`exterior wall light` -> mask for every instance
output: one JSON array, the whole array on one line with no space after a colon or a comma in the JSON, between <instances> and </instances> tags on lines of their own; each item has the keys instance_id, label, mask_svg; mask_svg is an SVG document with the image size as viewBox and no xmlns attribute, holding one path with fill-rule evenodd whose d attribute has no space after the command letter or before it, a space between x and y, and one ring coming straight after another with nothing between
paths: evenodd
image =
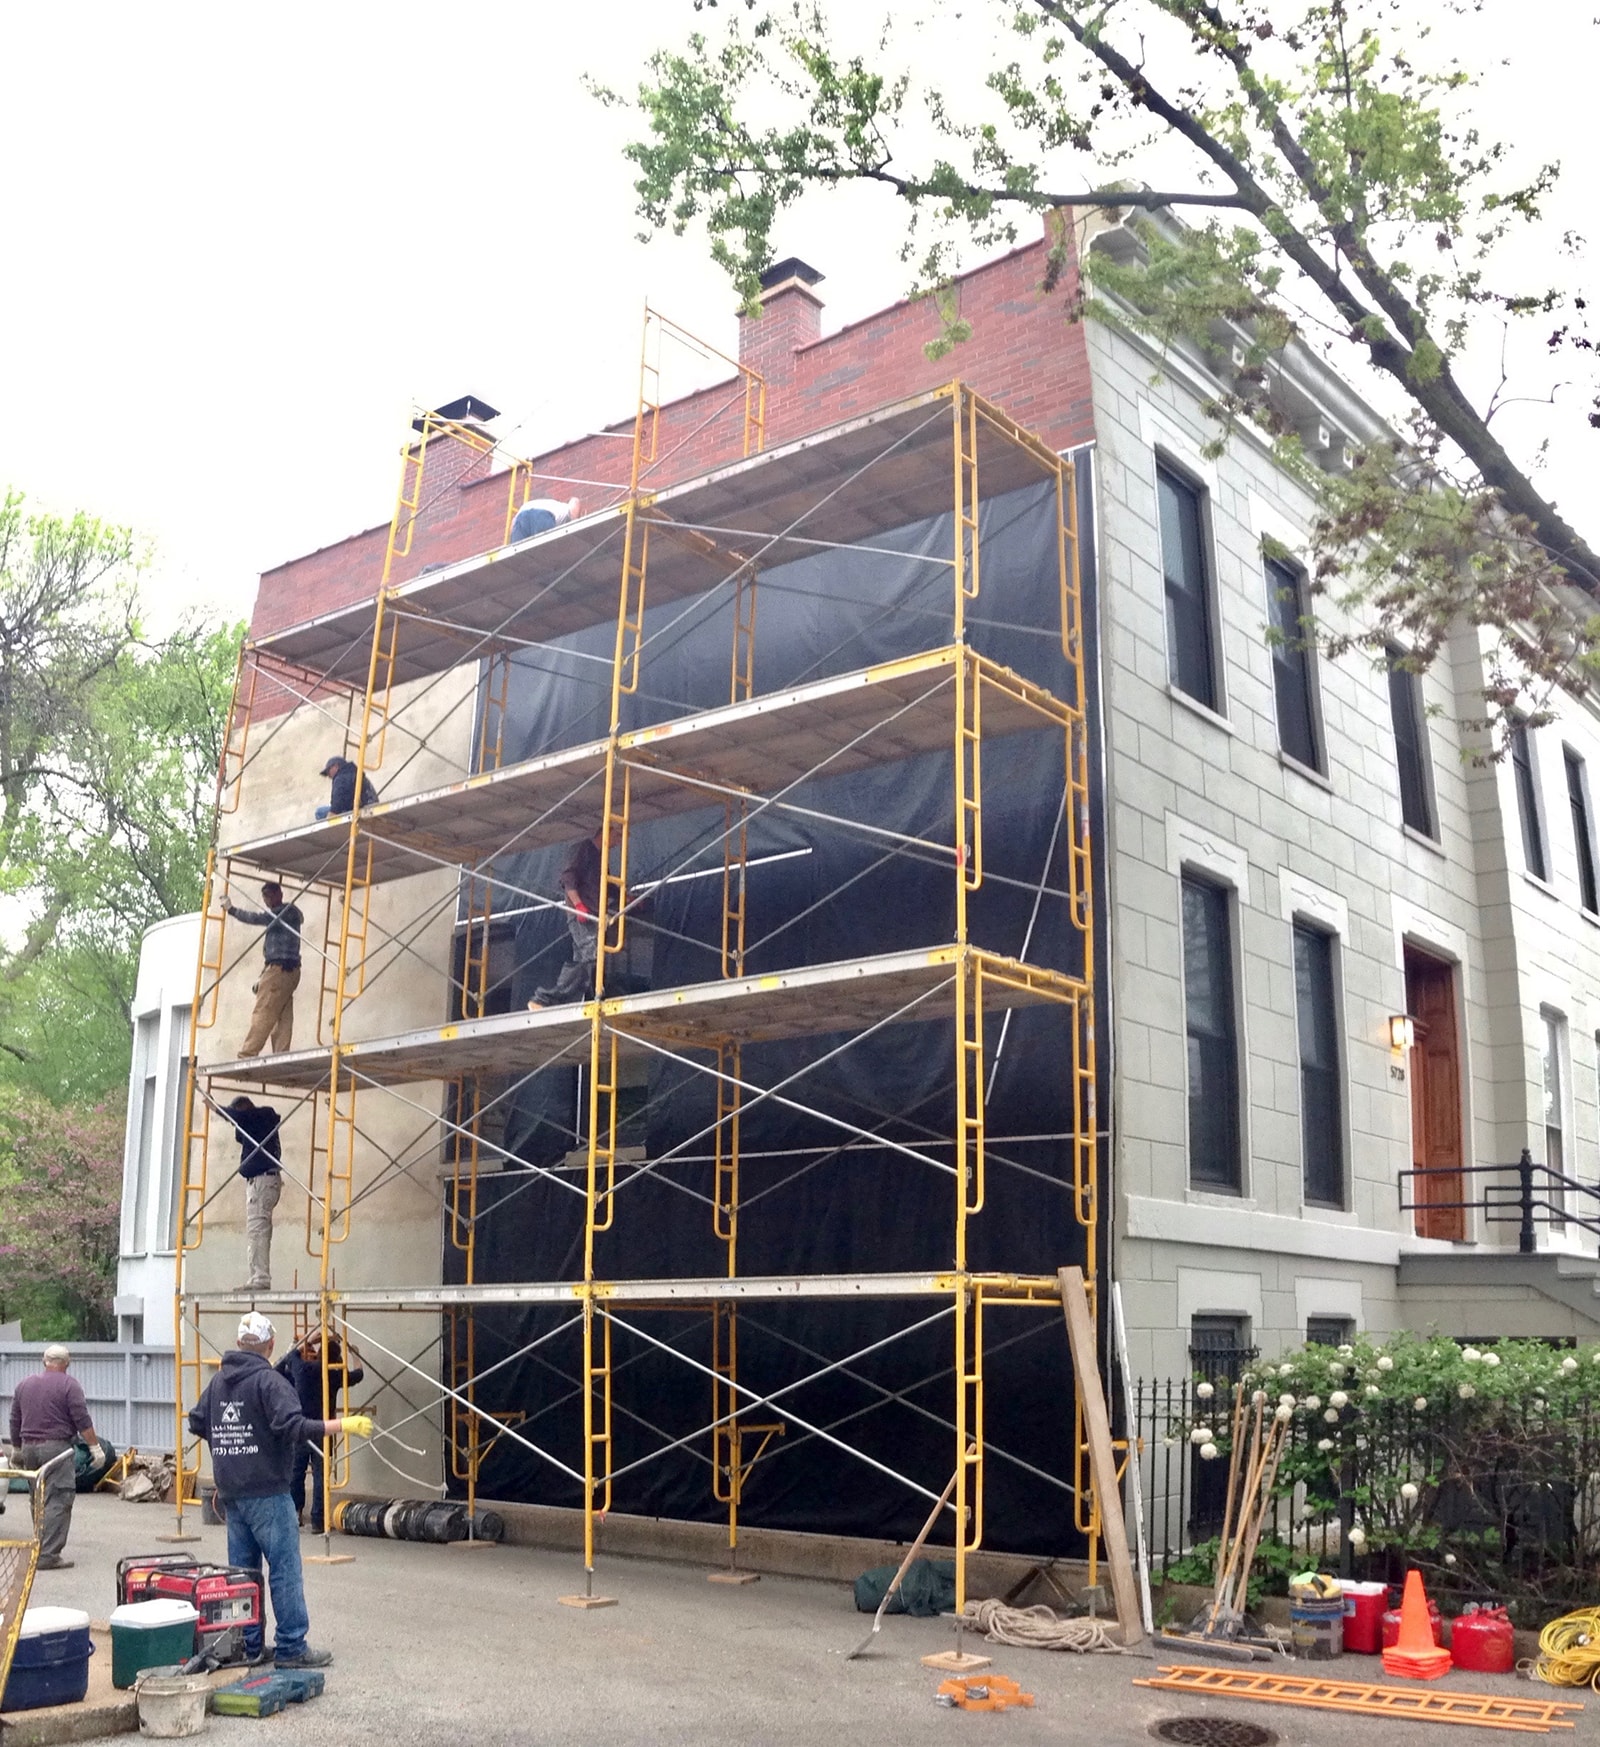
<instances>
[{"instance_id":1,"label":"exterior wall light","mask_svg":"<svg viewBox=\"0 0 1600 1747\"><path fill-rule=\"evenodd\" d=\"M1415 1026L1413 1018L1408 1015L1393 1015L1388 1020L1391 1048L1396 1055L1403 1054L1413 1046L1415 1041Z\"/></svg>"}]
</instances>

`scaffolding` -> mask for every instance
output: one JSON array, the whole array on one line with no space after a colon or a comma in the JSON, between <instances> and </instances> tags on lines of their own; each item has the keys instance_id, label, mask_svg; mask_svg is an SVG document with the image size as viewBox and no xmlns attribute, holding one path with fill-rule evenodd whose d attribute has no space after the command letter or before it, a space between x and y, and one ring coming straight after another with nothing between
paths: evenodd
<instances>
[{"instance_id":1,"label":"scaffolding","mask_svg":"<svg viewBox=\"0 0 1600 1747\"><path fill-rule=\"evenodd\" d=\"M612 503L534 537L400 580L439 443L485 444L482 431L430 415L407 448L377 597L255 640L243 653L217 785L219 819L236 814L264 726L261 683L339 727L361 779L391 773L413 693L464 667L475 673L471 766L459 779L212 850L193 1008L198 1043L186 1093L177 1293L179 1517L196 1496L200 1454L184 1423L220 1341L218 1320L254 1298L190 1286L209 1206L225 1183L213 1113L239 1088L289 1095L309 1107L304 1284L254 1296L323 1331L325 1409L329 1333L338 1333L417 1416L440 1414L448 1469L474 1509L488 1452L508 1438L581 1489L585 1596L593 1597L597 1524L614 1499L613 1418L643 1422L618 1381L613 1332L701 1373L712 1404L703 1437L736 1568L743 1497L753 1471L791 1429L838 1447L935 1503L942 1489L895 1470L794 1410L795 1385L766 1390L739 1369L739 1315L766 1300L898 1301L916 1330L949 1321L952 1494L947 1506L959 1610L984 1529L986 1316L1060 1307L1056 1275L972 1270L968 1235L984 1210L995 1158L985 1116L996 1023L1027 1007L1055 1013L1072 1109L1069 1195L1092 1305L1098 1276L1094 917L1086 663L1074 466L959 381L776 449L765 450L766 385L737 363L724 408L742 432L743 457L681 484L652 485L663 456L661 370L650 348L684 335L649 312L628 475ZM954 1132L902 1151L939 1177L949 1200L949 1262L934 1271L756 1276L740 1271L739 1238L751 1163L740 1146L752 1109L773 1099L838 1132L841 1146L885 1145L869 1125L805 1105L790 1084L757 1085L743 1065L752 1044L841 1033L850 1041L932 1018L953 1027ZM929 754L950 757L953 836L880 833L891 850L938 863L954 886L954 935L914 950L752 974L747 905L751 822L766 812L873 833L871 821L832 818L794 796L802 783ZM947 515L950 639L892 661L762 694L754 686L761 574L798 557L884 545L895 529ZM566 1183L581 1203L581 1259L571 1279L480 1280L483 1181L506 1160L483 1136L494 1087L573 1062L586 1066L587 1137ZM628 1188L666 1165L619 1144L620 1090L639 1064L666 1061L711 1079L716 1093L704 1198L725 1266L704 1278L603 1278L595 1241L628 1215ZM1062 737L1063 908L1076 950L1071 972L986 950L969 936L969 903L984 885L984 746L1039 730ZM582 839L598 820L600 873L593 997L564 1007L489 1013L490 924L499 898L527 905L495 858ZM283 1054L230 1060L205 1047L223 985L254 942L231 953L222 896L250 869L325 907L315 1042ZM633 989L617 973L641 917L628 852L641 825L722 807L719 975L681 987ZM1062 698L972 649L966 630L982 589L981 504L1041 483L1053 491L1055 587L1068 696ZM441 1221L460 1282L341 1281L337 1262L365 1203L425 1156L373 1157L361 1112L388 1098L426 1115L444 1156ZM547 1448L521 1413L489 1410L476 1337L477 1312L503 1305L560 1309L582 1336L578 1448ZM446 1023L397 1031L370 1023L377 952L405 953L418 935L375 922L374 894L441 870L455 876L460 958ZM511 671L517 655L611 624L607 721L590 740L505 763ZM636 727L627 714L652 650L644 610L717 594L731 606L728 702ZM440 1373L376 1332L393 1311L439 1317ZM709 1364L652 1335L643 1317L664 1308L711 1319ZM1080 1416L1070 1491L1093 1553L1099 1523ZM506 525L540 478L532 463L511 464ZM330 1501L349 1481L348 1450L336 1446L322 1477ZM818 1365L848 1374L886 1340ZM443 1083L437 1109L417 1092Z\"/></svg>"}]
</instances>

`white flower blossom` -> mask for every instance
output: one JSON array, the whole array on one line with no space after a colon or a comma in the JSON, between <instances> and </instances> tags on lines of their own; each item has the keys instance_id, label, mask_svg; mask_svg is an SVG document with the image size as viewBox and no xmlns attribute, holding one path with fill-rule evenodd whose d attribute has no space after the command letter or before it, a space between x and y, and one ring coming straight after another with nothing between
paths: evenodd
<instances>
[{"instance_id":1,"label":"white flower blossom","mask_svg":"<svg viewBox=\"0 0 1600 1747\"><path fill-rule=\"evenodd\" d=\"M1278 1367L1278 1374L1283 1377L1292 1376L1295 1368L1293 1364L1289 1363L1284 1363Z\"/></svg>"},{"instance_id":2,"label":"white flower blossom","mask_svg":"<svg viewBox=\"0 0 1600 1747\"><path fill-rule=\"evenodd\" d=\"M1267 1394L1264 1390L1257 1389L1252 1394L1250 1398L1252 1405L1257 1406L1265 1405L1268 1399Z\"/></svg>"},{"instance_id":3,"label":"white flower blossom","mask_svg":"<svg viewBox=\"0 0 1600 1747\"><path fill-rule=\"evenodd\" d=\"M1352 1345L1347 1343L1340 1345L1337 1349L1338 1353L1345 1359L1353 1358L1354 1349Z\"/></svg>"},{"instance_id":4,"label":"white flower blossom","mask_svg":"<svg viewBox=\"0 0 1600 1747\"><path fill-rule=\"evenodd\" d=\"M1197 1426L1190 1431L1190 1442L1198 1446L1210 1441L1213 1436L1213 1432L1211 1428L1203 1426Z\"/></svg>"},{"instance_id":5,"label":"white flower blossom","mask_svg":"<svg viewBox=\"0 0 1600 1747\"><path fill-rule=\"evenodd\" d=\"M1483 1355L1475 1348L1469 1346L1463 1349L1461 1355L1463 1361L1470 1364L1479 1362Z\"/></svg>"},{"instance_id":6,"label":"white flower blossom","mask_svg":"<svg viewBox=\"0 0 1600 1747\"><path fill-rule=\"evenodd\" d=\"M1415 1501L1419 1495L1419 1489L1414 1482L1405 1482L1400 1488L1400 1497L1408 1503Z\"/></svg>"},{"instance_id":7,"label":"white flower blossom","mask_svg":"<svg viewBox=\"0 0 1600 1747\"><path fill-rule=\"evenodd\" d=\"M1448 1566L1454 1566L1457 1562L1456 1556L1452 1553L1446 1553L1444 1556L1444 1563Z\"/></svg>"},{"instance_id":8,"label":"white flower blossom","mask_svg":"<svg viewBox=\"0 0 1600 1747\"><path fill-rule=\"evenodd\" d=\"M1196 1394L1199 1399L1208 1400L1214 1395L1214 1386L1209 1382L1200 1382L1196 1388Z\"/></svg>"},{"instance_id":9,"label":"white flower blossom","mask_svg":"<svg viewBox=\"0 0 1600 1747\"><path fill-rule=\"evenodd\" d=\"M1241 1374L1240 1383L1246 1387L1250 1386L1255 1380L1254 1373L1247 1370Z\"/></svg>"},{"instance_id":10,"label":"white flower blossom","mask_svg":"<svg viewBox=\"0 0 1600 1747\"><path fill-rule=\"evenodd\" d=\"M1427 1408L1428 1402L1426 1396L1419 1396L1414 1399L1412 1404L1415 1411L1421 1412Z\"/></svg>"},{"instance_id":11,"label":"white flower blossom","mask_svg":"<svg viewBox=\"0 0 1600 1747\"><path fill-rule=\"evenodd\" d=\"M1388 1355L1383 1355L1377 1361L1377 1369L1382 1372L1387 1372L1392 1370L1394 1366L1394 1360Z\"/></svg>"},{"instance_id":12,"label":"white flower blossom","mask_svg":"<svg viewBox=\"0 0 1600 1747\"><path fill-rule=\"evenodd\" d=\"M1336 1359L1329 1362L1329 1372L1336 1378L1342 1377L1348 1368L1342 1359Z\"/></svg>"},{"instance_id":13,"label":"white flower blossom","mask_svg":"<svg viewBox=\"0 0 1600 1747\"><path fill-rule=\"evenodd\" d=\"M1324 1453L1331 1451L1335 1447L1333 1440L1325 1437L1319 1440L1317 1446L1318 1450Z\"/></svg>"},{"instance_id":14,"label":"white flower blossom","mask_svg":"<svg viewBox=\"0 0 1600 1747\"><path fill-rule=\"evenodd\" d=\"M1329 1398L1329 1405L1335 1409L1342 1409L1348 1405L1349 1397L1345 1391L1334 1391Z\"/></svg>"},{"instance_id":15,"label":"white flower blossom","mask_svg":"<svg viewBox=\"0 0 1600 1747\"><path fill-rule=\"evenodd\" d=\"M1462 1383L1458 1388L1458 1397L1463 1400L1469 1400L1476 1396L1475 1386L1469 1383Z\"/></svg>"},{"instance_id":16,"label":"white flower blossom","mask_svg":"<svg viewBox=\"0 0 1600 1747\"><path fill-rule=\"evenodd\" d=\"M1320 1409L1322 1405L1321 1397L1313 1393L1304 1397L1303 1405L1309 1410L1314 1412Z\"/></svg>"},{"instance_id":17,"label":"white flower blossom","mask_svg":"<svg viewBox=\"0 0 1600 1747\"><path fill-rule=\"evenodd\" d=\"M1307 1501L1300 1506L1299 1515L1302 1521L1307 1521L1313 1519L1316 1514L1316 1510L1314 1506Z\"/></svg>"},{"instance_id":18,"label":"white flower blossom","mask_svg":"<svg viewBox=\"0 0 1600 1747\"><path fill-rule=\"evenodd\" d=\"M1338 1423L1340 1415L1338 1409L1331 1406L1324 1411L1323 1416L1324 1420L1329 1423Z\"/></svg>"},{"instance_id":19,"label":"white flower blossom","mask_svg":"<svg viewBox=\"0 0 1600 1747\"><path fill-rule=\"evenodd\" d=\"M1572 1357L1568 1356L1562 1360L1560 1368L1563 1373L1569 1375L1578 1369L1578 1362Z\"/></svg>"},{"instance_id":20,"label":"white flower blossom","mask_svg":"<svg viewBox=\"0 0 1600 1747\"><path fill-rule=\"evenodd\" d=\"M1491 1352L1483 1355L1483 1363L1490 1368L1500 1367L1501 1359L1498 1354ZM1576 1363L1574 1360L1574 1368L1576 1368Z\"/></svg>"},{"instance_id":21,"label":"white flower blossom","mask_svg":"<svg viewBox=\"0 0 1600 1747\"><path fill-rule=\"evenodd\" d=\"M1200 1446L1200 1455L1202 1459L1208 1461L1216 1459L1219 1453L1217 1445L1213 1442L1207 1442Z\"/></svg>"},{"instance_id":22,"label":"white flower blossom","mask_svg":"<svg viewBox=\"0 0 1600 1747\"><path fill-rule=\"evenodd\" d=\"M1381 1397L1381 1390L1376 1384L1368 1384L1365 1389L1364 1394L1367 1399L1376 1399Z\"/></svg>"},{"instance_id":23,"label":"white flower blossom","mask_svg":"<svg viewBox=\"0 0 1600 1747\"><path fill-rule=\"evenodd\" d=\"M1281 1405L1275 1410L1274 1417L1279 1422L1286 1423L1293 1419L1293 1407Z\"/></svg>"},{"instance_id":24,"label":"white flower blossom","mask_svg":"<svg viewBox=\"0 0 1600 1747\"><path fill-rule=\"evenodd\" d=\"M1284 1393L1279 1396L1278 1401L1278 1406L1293 1408L1295 1404L1295 1397L1290 1393Z\"/></svg>"},{"instance_id":25,"label":"white flower blossom","mask_svg":"<svg viewBox=\"0 0 1600 1747\"><path fill-rule=\"evenodd\" d=\"M1364 1531L1358 1527L1353 1527L1348 1533L1347 1539L1352 1547L1358 1549L1364 1545L1367 1538Z\"/></svg>"}]
</instances>

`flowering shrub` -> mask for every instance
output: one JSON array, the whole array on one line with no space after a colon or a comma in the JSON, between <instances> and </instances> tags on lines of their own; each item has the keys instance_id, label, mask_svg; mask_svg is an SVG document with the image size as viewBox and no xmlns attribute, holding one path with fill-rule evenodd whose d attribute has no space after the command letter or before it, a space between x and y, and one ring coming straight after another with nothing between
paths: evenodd
<instances>
[{"instance_id":1,"label":"flowering shrub","mask_svg":"<svg viewBox=\"0 0 1600 1747\"><path fill-rule=\"evenodd\" d=\"M1441 1337L1403 1333L1377 1340L1362 1338L1339 1348L1311 1345L1241 1375L1245 1437L1256 1409L1293 1422L1277 1480L1281 1535L1301 1542L1314 1559L1320 1529L1322 1563L1336 1562L1347 1551L1352 1575L1398 1581L1410 1565L1424 1569L1429 1581L1468 1597L1491 1595L1531 1613L1600 1593L1600 1354L1600 1347L1561 1349L1536 1340L1506 1340L1472 1348ZM1234 1406L1230 1389L1217 1387L1203 1405L1208 1438L1224 1460L1232 1447Z\"/></svg>"}]
</instances>

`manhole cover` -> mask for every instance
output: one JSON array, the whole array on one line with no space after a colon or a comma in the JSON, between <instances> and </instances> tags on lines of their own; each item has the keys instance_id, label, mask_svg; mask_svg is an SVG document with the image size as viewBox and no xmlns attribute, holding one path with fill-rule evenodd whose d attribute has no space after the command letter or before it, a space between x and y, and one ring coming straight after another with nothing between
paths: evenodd
<instances>
[{"instance_id":1,"label":"manhole cover","mask_svg":"<svg viewBox=\"0 0 1600 1747\"><path fill-rule=\"evenodd\" d=\"M1149 1732L1155 1739L1185 1747L1275 1747L1278 1738L1274 1732L1253 1723L1230 1718L1189 1716L1166 1719L1151 1725Z\"/></svg>"}]
</instances>

